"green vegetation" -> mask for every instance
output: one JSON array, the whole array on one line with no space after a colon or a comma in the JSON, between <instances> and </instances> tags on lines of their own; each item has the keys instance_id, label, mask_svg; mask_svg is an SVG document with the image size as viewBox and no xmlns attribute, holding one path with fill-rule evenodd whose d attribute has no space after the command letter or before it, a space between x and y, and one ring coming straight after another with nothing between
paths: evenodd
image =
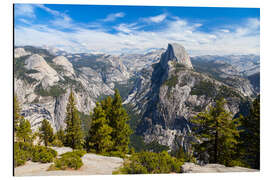
<instances>
[{"instance_id":1,"label":"green vegetation","mask_svg":"<svg viewBox=\"0 0 270 180\"><path fill-rule=\"evenodd\" d=\"M131 129L127 123L129 118L122 104L121 96L116 88L113 100L110 96L101 101L101 103L97 102L93 113L91 116L91 126L88 135L86 139L86 146L88 150L94 151L98 153L109 154L107 153L113 152L120 155L129 151L128 147L129 143L129 137L131 133Z\"/></svg>"},{"instance_id":2,"label":"green vegetation","mask_svg":"<svg viewBox=\"0 0 270 180\"><path fill-rule=\"evenodd\" d=\"M36 73L38 71L32 70L28 70L24 67L25 61L29 56L23 56L25 57L15 58L14 59L14 76L30 84L36 82L37 82L37 80L33 78L32 78L26 74Z\"/></svg>"},{"instance_id":3,"label":"green vegetation","mask_svg":"<svg viewBox=\"0 0 270 180\"><path fill-rule=\"evenodd\" d=\"M134 109L132 105L128 104L124 104L123 107L124 107L126 111L129 116L130 120L128 121L131 129L134 131L135 131L137 127L139 122L141 119L141 115L137 113Z\"/></svg>"},{"instance_id":4,"label":"green vegetation","mask_svg":"<svg viewBox=\"0 0 270 180\"><path fill-rule=\"evenodd\" d=\"M174 65L175 70L175 74L176 74L181 71L186 69L185 65L184 65L180 63L175 62Z\"/></svg>"},{"instance_id":5,"label":"green vegetation","mask_svg":"<svg viewBox=\"0 0 270 180\"><path fill-rule=\"evenodd\" d=\"M57 152L54 150L50 148L42 146L33 146L32 151L31 149L32 155L32 159L30 159L34 162L38 162L45 163L52 162L55 157L57 156Z\"/></svg>"},{"instance_id":6,"label":"green vegetation","mask_svg":"<svg viewBox=\"0 0 270 180\"><path fill-rule=\"evenodd\" d=\"M57 85L52 86L45 90L42 86L41 84L40 84L36 86L34 92L39 95L42 96L51 96L56 97L61 95L67 92L66 91L66 90L61 87Z\"/></svg>"},{"instance_id":7,"label":"green vegetation","mask_svg":"<svg viewBox=\"0 0 270 180\"><path fill-rule=\"evenodd\" d=\"M178 82L178 76L176 75L172 75L171 77L164 82L164 84L170 88L175 87Z\"/></svg>"},{"instance_id":8,"label":"green vegetation","mask_svg":"<svg viewBox=\"0 0 270 180\"><path fill-rule=\"evenodd\" d=\"M14 107L14 130L15 134L17 132L19 127L20 121L22 118L21 114L20 116L20 111L21 111L19 103L17 99L17 97L18 96L14 95L14 102L13 100L14 104L13 103Z\"/></svg>"},{"instance_id":9,"label":"green vegetation","mask_svg":"<svg viewBox=\"0 0 270 180\"><path fill-rule=\"evenodd\" d=\"M84 138L85 137L86 137L88 133L88 131L90 128L91 120L91 116L89 114L85 114L82 112L78 111L79 117L79 118L81 121L82 129Z\"/></svg>"},{"instance_id":10,"label":"green vegetation","mask_svg":"<svg viewBox=\"0 0 270 180\"><path fill-rule=\"evenodd\" d=\"M31 160L34 162L38 162L45 163L52 162L55 157L57 156L57 152L54 150L53 149L42 146L33 146L32 143L26 142L15 142L14 145L14 161L15 167L22 165L24 165L26 161Z\"/></svg>"},{"instance_id":11,"label":"green vegetation","mask_svg":"<svg viewBox=\"0 0 270 180\"><path fill-rule=\"evenodd\" d=\"M57 140L61 141L62 144L66 143L65 142L65 133L63 129L61 127L56 133L55 137L57 137L54 139L59 139Z\"/></svg>"},{"instance_id":12,"label":"green vegetation","mask_svg":"<svg viewBox=\"0 0 270 180\"><path fill-rule=\"evenodd\" d=\"M31 152L32 148L32 147L31 143L17 142L15 142L14 145L14 165L15 167L19 166L24 165L26 161L31 160L32 156Z\"/></svg>"},{"instance_id":13,"label":"green vegetation","mask_svg":"<svg viewBox=\"0 0 270 180\"><path fill-rule=\"evenodd\" d=\"M55 64L56 63L51 62L47 62L49 66L55 70L55 71L60 72L64 72L63 66Z\"/></svg>"},{"instance_id":14,"label":"green vegetation","mask_svg":"<svg viewBox=\"0 0 270 180\"><path fill-rule=\"evenodd\" d=\"M72 91L72 89L69 97L68 102L66 109L66 116L65 120L66 124L65 135L65 145L66 145L74 149L81 149L83 146L83 134L81 126L81 121L79 117L78 111L76 107L75 99Z\"/></svg>"},{"instance_id":15,"label":"green vegetation","mask_svg":"<svg viewBox=\"0 0 270 180\"><path fill-rule=\"evenodd\" d=\"M199 81L199 82L197 85L196 83L194 87L192 87L190 94L192 95L196 95L200 96L205 95L208 97L215 97L216 95L216 91L215 84L213 82L209 81Z\"/></svg>"},{"instance_id":16,"label":"green vegetation","mask_svg":"<svg viewBox=\"0 0 270 180\"><path fill-rule=\"evenodd\" d=\"M248 116L244 118L242 118L242 129L244 129L240 135L240 138L241 142L239 146L239 154L245 163L249 166L253 168L260 169L260 94L253 102Z\"/></svg>"},{"instance_id":17,"label":"green vegetation","mask_svg":"<svg viewBox=\"0 0 270 180\"><path fill-rule=\"evenodd\" d=\"M164 151L160 153L148 152L133 153L124 163L124 166L114 173L115 174L145 174L150 173L148 174L168 173L173 172L180 173L181 171L181 166L183 165L183 161L179 160L176 158L171 156L165 151Z\"/></svg>"},{"instance_id":18,"label":"green vegetation","mask_svg":"<svg viewBox=\"0 0 270 180\"><path fill-rule=\"evenodd\" d=\"M76 92L81 92L81 91L83 88L82 83L73 79L71 79L71 78L67 76L63 76L64 80L61 80L58 82L64 86L68 86L73 88L72 89Z\"/></svg>"},{"instance_id":19,"label":"green vegetation","mask_svg":"<svg viewBox=\"0 0 270 180\"><path fill-rule=\"evenodd\" d=\"M89 131L89 138L87 142L88 148L89 149L96 149L94 150L98 153L103 153L111 150L113 145L111 134L112 132L112 127L109 126L109 119L106 118L105 110L102 107L99 103L96 103L96 108L95 106L94 112L92 118L91 127Z\"/></svg>"},{"instance_id":20,"label":"green vegetation","mask_svg":"<svg viewBox=\"0 0 270 180\"><path fill-rule=\"evenodd\" d=\"M45 146L48 146L48 143L52 143L54 139L53 130L48 120L44 119L42 122L42 124L40 128L39 127L40 137L44 142Z\"/></svg>"},{"instance_id":21,"label":"green vegetation","mask_svg":"<svg viewBox=\"0 0 270 180\"><path fill-rule=\"evenodd\" d=\"M194 123L193 130L194 136L198 138L202 143L195 143L194 146L195 150L198 154L198 159L201 159L206 152L209 156L209 163L217 163L222 164L227 166L231 166L235 165L236 161L240 161L237 156L237 146L239 142L236 140L239 138L240 132L239 128L240 124L240 118L232 119L232 115L224 109L224 105L227 102L223 99L216 101L216 105L210 108L210 109L200 113L191 120L192 123Z\"/></svg>"},{"instance_id":22,"label":"green vegetation","mask_svg":"<svg viewBox=\"0 0 270 180\"><path fill-rule=\"evenodd\" d=\"M75 169L77 170L78 169L83 165L81 158L84 154L84 152L80 151L75 151L71 152L68 152L61 155L61 158L55 160L53 165L50 166L49 170L64 170L68 168Z\"/></svg>"},{"instance_id":23,"label":"green vegetation","mask_svg":"<svg viewBox=\"0 0 270 180\"><path fill-rule=\"evenodd\" d=\"M231 88L223 85L219 88L219 91L216 97L216 99L224 98L233 97L237 97L241 99L242 100L241 96L235 91Z\"/></svg>"},{"instance_id":24,"label":"green vegetation","mask_svg":"<svg viewBox=\"0 0 270 180\"><path fill-rule=\"evenodd\" d=\"M19 126L16 133L16 136L19 141L27 142L31 142L32 140L32 132L30 123L27 119L26 121L24 118L20 120Z\"/></svg>"}]
</instances>

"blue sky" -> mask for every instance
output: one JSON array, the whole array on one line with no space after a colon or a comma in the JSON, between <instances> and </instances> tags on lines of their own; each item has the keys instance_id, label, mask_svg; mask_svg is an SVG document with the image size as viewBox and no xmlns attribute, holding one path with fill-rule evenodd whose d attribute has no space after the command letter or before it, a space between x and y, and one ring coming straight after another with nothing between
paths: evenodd
<instances>
[{"instance_id":1,"label":"blue sky","mask_svg":"<svg viewBox=\"0 0 270 180\"><path fill-rule=\"evenodd\" d=\"M16 4L14 9L15 37L15 45L23 45L46 46L62 49L72 53L81 52L98 52L114 54L127 53L142 53L151 48L166 48L168 43L176 42L182 44L192 56L197 55L217 54L221 55L230 54L259 54L260 42L260 10L257 8L217 8L195 7L172 7L150 6L105 6L83 5L58 5L20 4Z\"/></svg>"}]
</instances>

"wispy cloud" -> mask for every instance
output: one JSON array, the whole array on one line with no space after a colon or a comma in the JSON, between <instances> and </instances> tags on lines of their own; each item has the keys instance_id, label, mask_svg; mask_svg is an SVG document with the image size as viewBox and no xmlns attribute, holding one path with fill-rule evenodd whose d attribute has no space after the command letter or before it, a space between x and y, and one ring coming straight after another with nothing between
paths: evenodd
<instances>
[{"instance_id":1,"label":"wispy cloud","mask_svg":"<svg viewBox=\"0 0 270 180\"><path fill-rule=\"evenodd\" d=\"M110 14L102 21L97 21L91 24L80 24L73 21L71 17L63 13L45 8L47 12L51 13L54 17L47 25L15 26L15 45L31 45L40 46L44 45L62 48L70 52L100 52L116 54L127 52L142 53L145 49L154 48L166 48L167 44L175 42L183 45L191 55L198 55L217 54L221 55L228 54L259 54L259 35L260 22L258 18L246 19L236 25L232 25L225 27L216 27L210 31L203 33L200 29L205 24L185 20L178 17L169 17L165 14L161 14L157 16L149 17L142 17L152 23L148 25L151 25L162 22L162 28L152 29L146 31L143 27L149 23L144 24L139 20L129 23L121 23L117 24L112 27L116 32L110 32L102 23L113 21L117 18L124 17L124 14L118 13L114 14ZM58 28L53 28L57 26L74 30L72 31L64 31Z\"/></svg>"},{"instance_id":2,"label":"wispy cloud","mask_svg":"<svg viewBox=\"0 0 270 180\"><path fill-rule=\"evenodd\" d=\"M113 28L120 32L129 33L130 33L140 28L141 27L137 26L137 23L127 24L122 23L118 25Z\"/></svg>"},{"instance_id":3,"label":"wispy cloud","mask_svg":"<svg viewBox=\"0 0 270 180\"><path fill-rule=\"evenodd\" d=\"M25 24L31 25L30 24L32 23L28 20L23 18L19 18L19 21L24 23Z\"/></svg>"},{"instance_id":4,"label":"wispy cloud","mask_svg":"<svg viewBox=\"0 0 270 180\"><path fill-rule=\"evenodd\" d=\"M120 12L116 13L107 15L108 16L104 19L102 19L102 21L107 22L115 21L117 18L121 18L125 16L126 15L122 12Z\"/></svg>"},{"instance_id":5,"label":"wispy cloud","mask_svg":"<svg viewBox=\"0 0 270 180\"><path fill-rule=\"evenodd\" d=\"M33 18L37 17L35 15L34 9L36 8L32 5L26 4L16 4L15 7L15 16L17 17L19 16L24 17Z\"/></svg>"},{"instance_id":6,"label":"wispy cloud","mask_svg":"<svg viewBox=\"0 0 270 180\"><path fill-rule=\"evenodd\" d=\"M148 22L159 23L165 20L167 16L166 14L161 14L159 15L146 18L143 19Z\"/></svg>"}]
</instances>

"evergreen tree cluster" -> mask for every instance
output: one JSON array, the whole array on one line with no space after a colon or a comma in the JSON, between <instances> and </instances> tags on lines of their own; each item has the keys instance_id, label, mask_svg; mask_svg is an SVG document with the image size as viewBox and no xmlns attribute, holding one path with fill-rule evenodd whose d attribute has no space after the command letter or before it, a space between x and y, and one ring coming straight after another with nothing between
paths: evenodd
<instances>
[{"instance_id":1,"label":"evergreen tree cluster","mask_svg":"<svg viewBox=\"0 0 270 180\"><path fill-rule=\"evenodd\" d=\"M129 143L129 137L132 132L127 122L128 122L129 118L127 113L122 105L121 97L118 90L115 90L114 98L108 97L101 101L101 103L97 102L92 115L91 113L91 126L87 138L86 142L86 146L88 150L93 150L98 153L112 152L116 152L127 153L129 149L128 147Z\"/></svg>"},{"instance_id":2,"label":"evergreen tree cluster","mask_svg":"<svg viewBox=\"0 0 270 180\"><path fill-rule=\"evenodd\" d=\"M242 121L243 127L242 125L243 130L240 135L240 139L241 143L239 147L239 155L243 160L248 165L253 168L260 169L260 96L258 96L253 102L251 106L250 111L248 116L242 119Z\"/></svg>"},{"instance_id":3,"label":"evergreen tree cluster","mask_svg":"<svg viewBox=\"0 0 270 180\"><path fill-rule=\"evenodd\" d=\"M217 163L222 164L228 166L242 166L255 168L259 169L260 155L260 132L259 128L260 124L260 113L259 96L254 102L251 109L248 117L241 116L237 118L233 118L231 113L225 110L225 106L226 102L223 98L216 101L215 105L211 107L207 110L199 113L190 121L194 124L192 129L194 135L198 141L193 143L194 153L197 159L205 163Z\"/></svg>"}]
</instances>

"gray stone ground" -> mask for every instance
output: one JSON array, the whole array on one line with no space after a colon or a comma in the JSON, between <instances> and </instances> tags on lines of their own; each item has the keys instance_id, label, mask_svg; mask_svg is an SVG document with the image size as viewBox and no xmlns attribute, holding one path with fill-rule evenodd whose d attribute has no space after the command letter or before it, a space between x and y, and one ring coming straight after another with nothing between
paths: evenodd
<instances>
[{"instance_id":1,"label":"gray stone ground","mask_svg":"<svg viewBox=\"0 0 270 180\"><path fill-rule=\"evenodd\" d=\"M79 170L67 170L47 171L47 170L50 166L53 163L39 163L28 161L25 165L15 168L15 176L53 176L80 175L95 175L100 174L107 175L112 174L112 172L116 170L123 164L123 160L122 158L114 157L109 157L93 154L88 153L82 157L82 160L84 164ZM71 148L65 148L67 147L59 148L54 148L57 151L59 155L72 150Z\"/></svg>"},{"instance_id":2,"label":"gray stone ground","mask_svg":"<svg viewBox=\"0 0 270 180\"><path fill-rule=\"evenodd\" d=\"M218 164L208 164L204 166L200 166L193 163L185 163L182 167L183 174L184 173L211 173L228 172L259 172L259 170L246 168L240 167L225 167L224 165Z\"/></svg>"},{"instance_id":3,"label":"gray stone ground","mask_svg":"<svg viewBox=\"0 0 270 180\"><path fill-rule=\"evenodd\" d=\"M89 153L82 156L82 160L84 164L79 170L69 170L47 171L52 163L40 163L28 161L25 165L15 168L15 176L50 176L83 175L107 175L112 174L112 172L118 169L123 163L123 159L116 157L108 157ZM259 170L252 169L240 167L225 167L224 165L216 164L208 164L204 166L200 166L193 163L185 163L182 167L183 173L208 173L231 172L259 172ZM62 154L73 150L70 148L64 147L60 148L56 147L52 147L58 152L58 155Z\"/></svg>"}]
</instances>

